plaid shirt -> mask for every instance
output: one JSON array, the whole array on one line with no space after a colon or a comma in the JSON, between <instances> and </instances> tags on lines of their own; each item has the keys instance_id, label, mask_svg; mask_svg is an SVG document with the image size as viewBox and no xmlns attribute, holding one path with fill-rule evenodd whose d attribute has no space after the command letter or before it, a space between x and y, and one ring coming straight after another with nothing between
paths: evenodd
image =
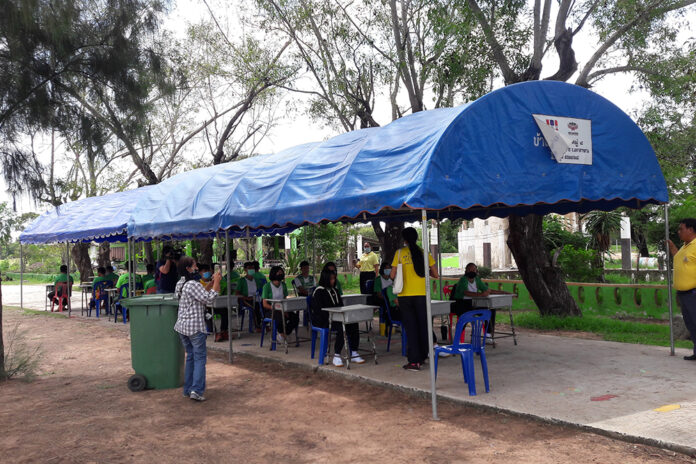
<instances>
[{"instance_id":1,"label":"plaid shirt","mask_svg":"<svg viewBox=\"0 0 696 464\"><path fill-rule=\"evenodd\" d=\"M182 277L177 284L175 289L175 293L179 298L179 308L177 321L173 329L182 335L191 336L199 332L205 333L207 332L204 315L207 304L211 304L218 294L215 290L206 291L199 281L192 280L188 282Z\"/></svg>"}]
</instances>

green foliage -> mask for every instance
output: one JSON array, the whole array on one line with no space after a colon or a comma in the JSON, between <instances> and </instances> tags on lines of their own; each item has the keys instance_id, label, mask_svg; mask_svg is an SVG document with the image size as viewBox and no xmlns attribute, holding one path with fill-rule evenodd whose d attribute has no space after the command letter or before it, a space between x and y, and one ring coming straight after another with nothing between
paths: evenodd
<instances>
[{"instance_id":1,"label":"green foliage","mask_svg":"<svg viewBox=\"0 0 696 464\"><path fill-rule=\"evenodd\" d=\"M317 269L320 269L323 264L329 261L338 261L343 256L348 236L348 227L340 223L330 223L328 224L321 224L314 226L305 226L302 231L297 237L297 247L302 260L306 259L311 262L313 246L315 251ZM304 256L305 252L305 246L307 244L308 256Z\"/></svg>"},{"instance_id":2,"label":"green foliage","mask_svg":"<svg viewBox=\"0 0 696 464\"><path fill-rule=\"evenodd\" d=\"M490 278L492 275L492 269L488 267L484 266L477 266L478 272L479 277L483 279Z\"/></svg>"},{"instance_id":3,"label":"green foliage","mask_svg":"<svg viewBox=\"0 0 696 464\"><path fill-rule=\"evenodd\" d=\"M546 250L551 255L553 251L566 245L572 246L576 248L587 248L589 242L588 238L581 233L577 232L570 232L567 228L566 220L561 216L553 215L549 215L544 217L542 226L543 230L544 243Z\"/></svg>"},{"instance_id":4,"label":"green foliage","mask_svg":"<svg viewBox=\"0 0 696 464\"><path fill-rule=\"evenodd\" d=\"M621 228L621 213L614 211L592 211L583 215L582 219L585 225L586 230L590 236L590 245L600 253L604 253L609 249L611 236L619 232Z\"/></svg>"},{"instance_id":5,"label":"green foliage","mask_svg":"<svg viewBox=\"0 0 696 464\"><path fill-rule=\"evenodd\" d=\"M597 263L595 251L575 247L571 245L565 245L558 256L557 264L562 270L567 281L580 282L597 282L601 280L602 269L596 265Z\"/></svg>"},{"instance_id":6,"label":"green foliage","mask_svg":"<svg viewBox=\"0 0 696 464\"><path fill-rule=\"evenodd\" d=\"M444 220L440 222L439 230L440 238L440 249L441 253L458 253L458 232L462 222L461 218L454 220Z\"/></svg>"},{"instance_id":7,"label":"green foliage","mask_svg":"<svg viewBox=\"0 0 696 464\"><path fill-rule=\"evenodd\" d=\"M299 265L303 259L299 250L295 249L296 250L286 250L286 255L284 259L284 267L287 274L299 274Z\"/></svg>"}]
</instances>

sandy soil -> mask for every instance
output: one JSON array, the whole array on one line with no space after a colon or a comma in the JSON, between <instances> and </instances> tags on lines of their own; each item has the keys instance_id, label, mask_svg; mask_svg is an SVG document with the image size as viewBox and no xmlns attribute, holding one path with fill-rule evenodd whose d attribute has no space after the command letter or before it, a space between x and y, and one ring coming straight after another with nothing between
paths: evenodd
<instances>
[{"instance_id":1,"label":"sandy soil","mask_svg":"<svg viewBox=\"0 0 696 464\"><path fill-rule=\"evenodd\" d=\"M18 322L29 331L30 344L41 344L44 354L40 375L30 383L15 379L0 385L0 455L5 462L272 462L320 462L345 463L378 462L475 462L479 463L500 462L558 463L565 462L637 463L696 462L684 455L500 414L483 412L453 404L441 404L439 422L430 421L430 401L369 385L240 357L233 366L225 364L220 356L209 355L207 402L197 403L182 397L180 389L130 393L125 384L131 374L129 341L122 326L21 313L13 309L4 312L5 333Z\"/></svg>"}]
</instances>

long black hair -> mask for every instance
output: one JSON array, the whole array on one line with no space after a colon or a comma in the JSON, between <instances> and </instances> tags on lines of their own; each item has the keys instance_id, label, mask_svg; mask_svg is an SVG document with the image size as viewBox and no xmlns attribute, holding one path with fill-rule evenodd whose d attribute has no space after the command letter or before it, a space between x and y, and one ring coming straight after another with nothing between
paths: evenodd
<instances>
[{"instance_id":1,"label":"long black hair","mask_svg":"<svg viewBox=\"0 0 696 464\"><path fill-rule=\"evenodd\" d=\"M333 287L330 282L331 276L336 276L333 271L330 270L325 268L321 273L318 285L327 289L330 288L334 288L335 286L335 281Z\"/></svg>"},{"instance_id":2,"label":"long black hair","mask_svg":"<svg viewBox=\"0 0 696 464\"><path fill-rule=\"evenodd\" d=\"M418 235L416 229L410 227L403 229L402 236L406 243L410 251L412 261L416 274L420 277L425 277L425 269L423 257L423 250L417 245Z\"/></svg>"},{"instance_id":3,"label":"long black hair","mask_svg":"<svg viewBox=\"0 0 696 464\"><path fill-rule=\"evenodd\" d=\"M178 275L185 277L186 281L193 280L197 278L196 273L191 273L186 269L192 266L195 262L194 258L187 256L182 256L178 262L177 267Z\"/></svg>"},{"instance_id":4,"label":"long black hair","mask_svg":"<svg viewBox=\"0 0 696 464\"><path fill-rule=\"evenodd\" d=\"M284 275L285 274L283 268L280 266L274 266L270 269L269 276L269 280L271 281L282 280L278 278L280 274Z\"/></svg>"}]
</instances>

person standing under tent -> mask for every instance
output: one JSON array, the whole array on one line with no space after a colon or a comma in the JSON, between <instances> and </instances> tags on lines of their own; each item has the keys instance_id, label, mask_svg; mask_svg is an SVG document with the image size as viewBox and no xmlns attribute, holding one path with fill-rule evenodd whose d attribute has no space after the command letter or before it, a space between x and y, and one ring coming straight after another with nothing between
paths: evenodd
<instances>
[{"instance_id":1,"label":"person standing under tent","mask_svg":"<svg viewBox=\"0 0 696 464\"><path fill-rule=\"evenodd\" d=\"M678 235L684 244L678 249L672 241L668 240L669 251L673 258L673 272L674 288L677 292L677 297L682 311L683 319L693 344L693 355L684 356L684 360L696 361L696 240L696 218L685 218L680 221L678 228Z\"/></svg>"},{"instance_id":2,"label":"person standing under tent","mask_svg":"<svg viewBox=\"0 0 696 464\"><path fill-rule=\"evenodd\" d=\"M319 286L314 289L311 301L311 318L313 326L323 328L329 328L329 313L322 308L339 307L343 306L343 302L335 287L337 279L335 274L329 270L323 270L320 276ZM366 361L358 354L359 340L359 330L358 323L346 324L346 334L348 339L351 361L360 365ZM344 365L341 355L344 345L343 323L334 320L331 325L331 329L336 332L336 337L334 347L333 365L337 367L343 367Z\"/></svg>"},{"instance_id":3,"label":"person standing under tent","mask_svg":"<svg viewBox=\"0 0 696 464\"><path fill-rule=\"evenodd\" d=\"M239 295L241 303L249 307L253 308L253 317L256 328L260 331L261 323L261 309L257 303L256 299L257 291L264 287L257 287L257 282L254 277L255 273L254 267L252 262L247 262L243 265L246 272L244 278L239 279L237 287L237 295Z\"/></svg>"},{"instance_id":4,"label":"person standing under tent","mask_svg":"<svg viewBox=\"0 0 696 464\"><path fill-rule=\"evenodd\" d=\"M417 245L418 235L414 228L409 227L402 230L402 236L405 242L405 246L397 251L392 262L392 270L390 274L391 280L396 277L398 265L402 264L403 280L403 289L398 295L398 300L401 313L402 323L407 336L407 353L408 363L403 366L405 370L418 371L423 362L429 357L429 349L427 319L425 277L426 270L423 258L423 250ZM428 266L431 277L435 278L439 277L434 260L430 254Z\"/></svg>"},{"instance_id":5,"label":"person standing under tent","mask_svg":"<svg viewBox=\"0 0 696 464\"><path fill-rule=\"evenodd\" d=\"M200 284L197 263L192 257L182 256L178 261L178 268L177 273L182 276L175 288L175 293L179 299L179 307L177 320L174 329L179 335L186 352L185 374L184 378L183 395L195 401L205 401L204 393L206 386L206 361L207 357L206 342L207 331L205 321L206 305L212 304L220 290L220 282L222 277L218 271L212 277L212 289L207 290Z\"/></svg>"},{"instance_id":6,"label":"person standing under tent","mask_svg":"<svg viewBox=\"0 0 696 464\"><path fill-rule=\"evenodd\" d=\"M299 314L296 312L290 312L284 313L281 311L273 311L272 303L267 300L285 299L288 295L287 287L285 283L285 274L283 268L279 266L273 266L269 273L269 278L270 282L266 283L262 292L262 303L264 310L268 313L272 312L272 316L275 322L278 341L283 342L285 337L289 336L299 325ZM285 318L285 324L283 327L283 314ZM282 331L285 326L285 332Z\"/></svg>"},{"instance_id":7,"label":"person standing under tent","mask_svg":"<svg viewBox=\"0 0 696 464\"><path fill-rule=\"evenodd\" d=\"M298 296L308 296L313 290L316 286L316 282L314 276L310 274L310 267L309 262L305 260L300 263L300 269L301 273L293 280L293 285L297 292Z\"/></svg>"},{"instance_id":8,"label":"person standing under tent","mask_svg":"<svg viewBox=\"0 0 696 464\"><path fill-rule=\"evenodd\" d=\"M379 275L379 256L372 251L371 243L365 242L363 250L364 252L356 266L360 269L360 294L369 294L367 286L367 282L371 280L374 281Z\"/></svg>"},{"instance_id":9,"label":"person standing under tent","mask_svg":"<svg viewBox=\"0 0 696 464\"><path fill-rule=\"evenodd\" d=\"M161 294L168 293L173 293L177 283L178 277L177 262L181 254L170 245L165 245L162 250L162 257L164 258L157 262L155 276L157 284L157 293Z\"/></svg>"}]
</instances>

